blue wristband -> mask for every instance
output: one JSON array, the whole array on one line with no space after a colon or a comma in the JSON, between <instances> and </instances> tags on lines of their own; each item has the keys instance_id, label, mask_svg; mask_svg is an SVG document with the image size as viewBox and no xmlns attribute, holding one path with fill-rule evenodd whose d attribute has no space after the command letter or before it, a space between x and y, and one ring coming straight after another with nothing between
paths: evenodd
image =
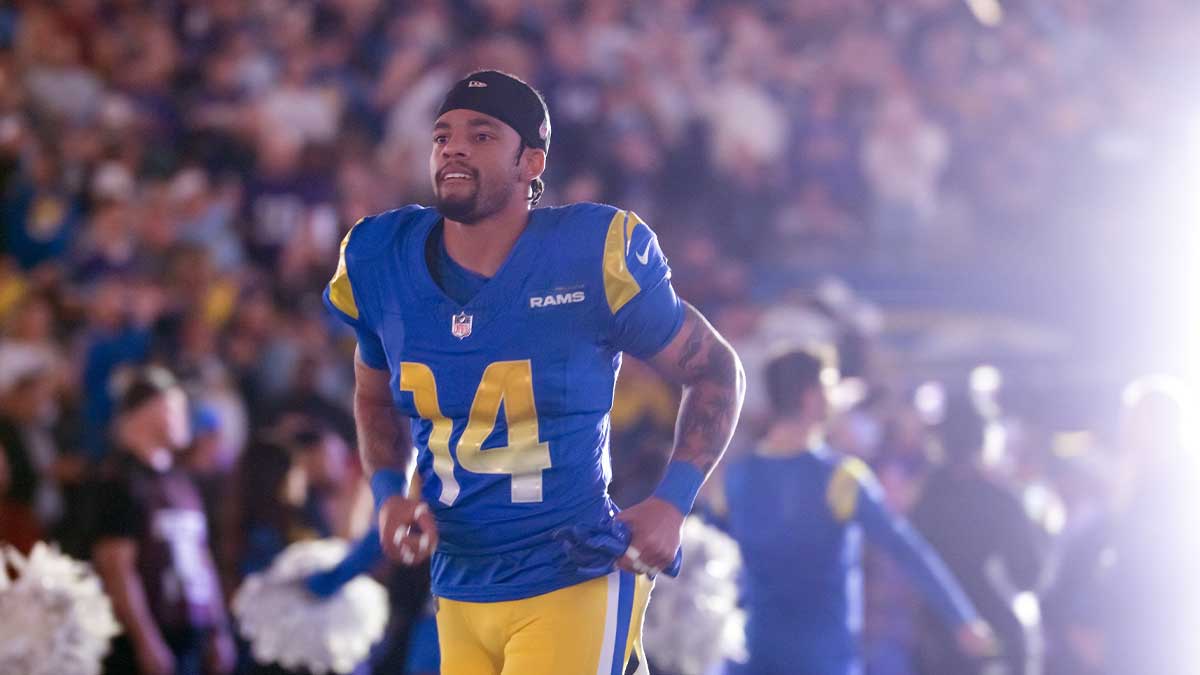
<instances>
[{"instance_id":1,"label":"blue wristband","mask_svg":"<svg viewBox=\"0 0 1200 675\"><path fill-rule=\"evenodd\" d=\"M374 499L376 512L380 508L384 501L393 496L406 494L408 483L407 473L397 470L384 468L374 472L370 480L370 486Z\"/></svg>"},{"instance_id":2,"label":"blue wristband","mask_svg":"<svg viewBox=\"0 0 1200 675\"><path fill-rule=\"evenodd\" d=\"M697 467L689 462L683 461L671 461L668 466L665 476L655 491L653 496L672 504L685 516L689 514L699 491L703 484L705 477L703 472Z\"/></svg>"}]
</instances>

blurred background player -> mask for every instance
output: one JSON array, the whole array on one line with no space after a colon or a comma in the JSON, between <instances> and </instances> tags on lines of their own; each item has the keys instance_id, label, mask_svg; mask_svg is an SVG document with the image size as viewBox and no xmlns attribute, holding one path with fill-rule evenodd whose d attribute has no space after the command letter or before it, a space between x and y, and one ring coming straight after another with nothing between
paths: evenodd
<instances>
[{"instance_id":1,"label":"blurred background player","mask_svg":"<svg viewBox=\"0 0 1200 675\"><path fill-rule=\"evenodd\" d=\"M1064 629L1060 636L1057 674L1090 675L1142 672L1177 675L1193 671L1198 654L1194 628L1200 618L1200 590L1192 579L1200 564L1200 538L1192 521L1200 503L1195 486L1200 474L1188 418L1191 396L1185 385L1174 377L1150 376L1133 381L1124 392L1119 425L1121 481L1104 511L1086 530L1070 541L1060 564L1054 589Z\"/></svg>"},{"instance_id":2,"label":"blurred background player","mask_svg":"<svg viewBox=\"0 0 1200 675\"><path fill-rule=\"evenodd\" d=\"M119 395L113 437L115 451L103 469L101 482L98 486L92 557L124 630L104 664L105 675L131 674L146 675L221 675L233 671L235 653L216 571L210 552L206 519L198 490L178 462L177 452L191 441L187 398L170 373L160 367L151 367L134 373Z\"/></svg>"},{"instance_id":3,"label":"blurred background player","mask_svg":"<svg viewBox=\"0 0 1200 675\"><path fill-rule=\"evenodd\" d=\"M1116 519L1111 559L1100 561L1111 565L1100 612L1104 625L1105 650L1111 662L1107 673L1140 672L1182 675L1195 669L1200 657L1194 628L1200 624L1200 584L1196 583L1196 571L1200 569L1200 534L1196 528L1195 515L1200 512L1200 466L1191 434L1194 421L1189 414L1194 402L1185 385L1173 378L1158 376L1135 381L1126 391L1121 418L1123 450L1133 467Z\"/></svg>"},{"instance_id":4,"label":"blurred background player","mask_svg":"<svg viewBox=\"0 0 1200 675\"><path fill-rule=\"evenodd\" d=\"M863 672L859 642L862 625L862 535L894 556L955 635L951 646L976 659L988 655L993 647L991 633L946 567L918 533L902 518L885 507L882 490L865 463L826 446L822 435L831 410L826 390L834 371L810 352L800 350L783 353L767 362L763 375L775 418L752 454L728 467L726 481L730 530L742 549L745 571L749 661L743 669L747 675L856 675Z\"/></svg>"},{"instance_id":5,"label":"blurred background player","mask_svg":"<svg viewBox=\"0 0 1200 675\"><path fill-rule=\"evenodd\" d=\"M1042 571L1042 561L1035 527L1018 498L1003 483L985 470L982 462L989 419L980 413L974 401L966 395L949 396L938 432L945 461L927 480L922 495L910 514L912 522L944 560L984 619L995 629L1004 670L1013 675L1038 672L1040 655L1031 647L1037 642L1030 632L1038 630L1033 612L1017 613L1017 597L1022 595L1024 603L1035 602ZM979 664L955 650L930 616L925 623L920 653L922 672L940 675L964 675L981 672Z\"/></svg>"}]
</instances>

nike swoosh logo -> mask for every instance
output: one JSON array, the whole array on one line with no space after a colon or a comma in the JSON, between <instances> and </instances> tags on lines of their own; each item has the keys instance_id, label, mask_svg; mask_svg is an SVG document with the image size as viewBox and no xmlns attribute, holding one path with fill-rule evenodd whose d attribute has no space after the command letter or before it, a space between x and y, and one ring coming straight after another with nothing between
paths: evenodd
<instances>
[{"instance_id":1,"label":"nike swoosh logo","mask_svg":"<svg viewBox=\"0 0 1200 675\"><path fill-rule=\"evenodd\" d=\"M635 256L640 263L644 265L648 263L649 252L651 244L649 241L646 246L642 252L635 254Z\"/></svg>"}]
</instances>

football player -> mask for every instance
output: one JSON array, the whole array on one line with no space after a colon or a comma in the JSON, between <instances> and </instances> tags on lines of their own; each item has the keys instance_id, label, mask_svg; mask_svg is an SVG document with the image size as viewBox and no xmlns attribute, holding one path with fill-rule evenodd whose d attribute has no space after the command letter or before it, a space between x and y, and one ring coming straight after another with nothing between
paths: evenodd
<instances>
[{"instance_id":1,"label":"football player","mask_svg":"<svg viewBox=\"0 0 1200 675\"><path fill-rule=\"evenodd\" d=\"M645 668L639 635L652 577L674 563L682 524L702 484L726 448L740 413L745 377L736 354L699 312L676 297L669 268L652 230L633 212L593 203L538 209L552 126L541 95L516 76L480 70L455 84L442 103L432 130L430 168L436 207L408 206L360 220L345 237L336 273L325 291L326 305L357 332L355 409L361 455L376 498L382 547L391 558L414 565L430 554L443 672L465 675L617 674ZM646 360L665 378L683 387L672 460L654 495L618 514L606 491L610 476L608 437L614 382L624 352ZM572 526L622 543L608 564L581 565L554 536ZM414 445L421 495L405 494Z\"/></svg>"},{"instance_id":2,"label":"football player","mask_svg":"<svg viewBox=\"0 0 1200 675\"><path fill-rule=\"evenodd\" d=\"M766 364L765 379L775 418L753 455L730 465L726 478L730 531L741 547L745 568L749 662L743 672L755 675L859 675L863 672L858 641L862 625L862 536L886 551L904 568L926 599L956 631L957 645L973 657L989 656L995 647L992 632L941 560L910 524L885 505L882 489L865 463L827 447L820 436L830 409L821 373L826 372L819 358L801 349L781 354Z\"/></svg>"}]
</instances>

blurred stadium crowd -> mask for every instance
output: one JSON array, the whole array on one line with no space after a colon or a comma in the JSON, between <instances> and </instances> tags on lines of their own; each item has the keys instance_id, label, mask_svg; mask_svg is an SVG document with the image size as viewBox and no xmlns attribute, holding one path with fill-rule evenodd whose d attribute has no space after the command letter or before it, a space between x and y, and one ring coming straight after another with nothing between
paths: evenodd
<instances>
[{"instance_id":1,"label":"blurred stadium crowd","mask_svg":"<svg viewBox=\"0 0 1200 675\"><path fill-rule=\"evenodd\" d=\"M660 234L680 295L712 316L746 361L752 390L734 455L752 443L767 414L754 372L780 340L828 345L845 379L830 440L871 462L897 510L911 509L936 465L929 449L939 396L899 348L878 338L889 313L835 279L815 283L811 270L910 269L1020 255L1079 230L1063 224L1098 180L1135 167L1174 127L1163 113L1181 93L1197 89L1199 6L1185 0L1024 2L998 4L952 0L813 0L802 2L476 0L391 2L380 0L59 0L0 4L0 446L0 537L23 545L44 537L86 554L87 478L109 451L114 384L133 363L160 362L180 377L191 399L194 440L185 457L208 502L216 556L227 591L297 537L361 533L370 501L356 485L350 401L353 336L326 316L319 299L345 230L363 215L430 198L427 131L440 96L461 74L480 64L523 75L546 95L554 127L544 204L599 200L635 210ZM1090 581L1065 589L1054 562L1078 553L1077 571L1103 557L1093 536L1132 471L1129 442L1151 442L1148 435L1056 434L1052 425L1002 414L1009 442L990 454L989 479L1004 485L1022 509L1012 590L1042 595L1041 629L1029 648L1061 672L1107 672L1102 629L1079 603ZM657 483L677 401L641 364L626 360L613 417L614 492L631 501ZM924 638L917 598L887 560L868 565L867 655L871 673L912 673ZM423 602L416 574L394 585L414 609ZM973 380L979 398L997 393L996 372L984 368ZM722 495L711 489L705 509L719 522ZM944 384L950 392L969 385L965 368ZM1148 423L1162 433L1171 416L1157 413Z\"/></svg>"}]
</instances>

